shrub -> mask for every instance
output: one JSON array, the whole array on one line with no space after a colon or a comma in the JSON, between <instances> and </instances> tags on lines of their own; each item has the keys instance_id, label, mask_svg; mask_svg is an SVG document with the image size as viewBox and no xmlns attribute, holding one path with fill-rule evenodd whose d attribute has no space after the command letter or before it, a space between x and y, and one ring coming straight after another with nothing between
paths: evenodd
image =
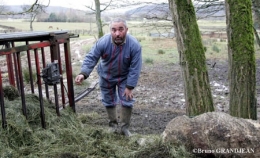
<instances>
[{"instance_id":1,"label":"shrub","mask_svg":"<svg viewBox=\"0 0 260 158\"><path fill-rule=\"evenodd\" d=\"M144 37L136 37L136 38L140 43L141 41L147 39Z\"/></svg>"},{"instance_id":2,"label":"shrub","mask_svg":"<svg viewBox=\"0 0 260 158\"><path fill-rule=\"evenodd\" d=\"M153 64L154 60L153 62L153 59L149 58L146 58L145 61L146 64Z\"/></svg>"},{"instance_id":3,"label":"shrub","mask_svg":"<svg viewBox=\"0 0 260 158\"><path fill-rule=\"evenodd\" d=\"M218 53L220 52L220 48L219 50L218 46L214 45L212 46L212 50Z\"/></svg>"},{"instance_id":4,"label":"shrub","mask_svg":"<svg viewBox=\"0 0 260 158\"><path fill-rule=\"evenodd\" d=\"M158 37L155 38L152 38L152 41L160 41L162 39Z\"/></svg>"},{"instance_id":5,"label":"shrub","mask_svg":"<svg viewBox=\"0 0 260 158\"><path fill-rule=\"evenodd\" d=\"M9 98L7 99L11 101L19 97L20 96L18 90L13 86L9 85L4 87L3 86L4 97Z\"/></svg>"},{"instance_id":6,"label":"shrub","mask_svg":"<svg viewBox=\"0 0 260 158\"><path fill-rule=\"evenodd\" d=\"M158 49L158 54L165 54L165 51L160 49L159 51Z\"/></svg>"},{"instance_id":7,"label":"shrub","mask_svg":"<svg viewBox=\"0 0 260 158\"><path fill-rule=\"evenodd\" d=\"M30 83L30 74L29 69L23 69L23 77L26 83ZM32 72L32 77L33 81L35 81L37 76L36 72Z\"/></svg>"}]
</instances>

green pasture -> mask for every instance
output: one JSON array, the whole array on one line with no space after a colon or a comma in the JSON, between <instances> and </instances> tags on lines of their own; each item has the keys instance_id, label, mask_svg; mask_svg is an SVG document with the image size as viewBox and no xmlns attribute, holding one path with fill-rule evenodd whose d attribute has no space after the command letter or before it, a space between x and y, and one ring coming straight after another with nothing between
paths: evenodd
<instances>
[{"instance_id":1,"label":"green pasture","mask_svg":"<svg viewBox=\"0 0 260 158\"><path fill-rule=\"evenodd\" d=\"M56 22L33 22L33 30L36 31L45 31L66 30L72 30L70 31L79 30L90 30L94 32L98 30L95 23L76 23ZM157 27L156 29L155 27L155 23L147 23L130 21L129 23L128 21L129 33L130 33L134 35L142 36L146 36L150 33L155 32L163 32L167 31L172 28L172 24L169 22L162 23L164 22L162 22L156 25ZM0 20L0 25L2 25L14 27L17 29L25 31L29 31L30 29L30 23L26 21L22 20L18 20L14 19L15 20ZM109 33L108 23L105 23L103 29L104 33ZM165 29L167 28L168 30Z\"/></svg>"},{"instance_id":2,"label":"green pasture","mask_svg":"<svg viewBox=\"0 0 260 158\"><path fill-rule=\"evenodd\" d=\"M92 24L86 23L68 23L50 22L33 22L33 27L34 31L44 31L61 30L70 30L85 29L89 30L91 25L94 26L96 25L93 22ZM2 25L14 27L20 30L27 31L31 30L30 29L30 23L28 22L17 20L0 20L0 24Z\"/></svg>"},{"instance_id":3,"label":"green pasture","mask_svg":"<svg viewBox=\"0 0 260 158\"><path fill-rule=\"evenodd\" d=\"M179 61L179 57L177 49L176 38L152 37L149 35L152 33L156 33L169 32L172 28L171 22L167 22L163 21L155 22L129 21L128 24L129 29L129 33L136 37L140 42L142 46L143 50L143 62L145 63L154 64L160 62L176 63ZM70 31L73 30L93 30L92 34L80 34L78 38L71 40L77 40L87 38L92 38L97 36L95 32L97 29L95 23L69 23L47 22L34 22L33 25L34 31L43 31L66 30ZM202 37L202 42L206 50L205 54L207 59L221 59L226 60L228 55L227 54L227 43L226 39L221 39L205 37ZM198 24L201 31L218 31L226 27L225 21L218 21L198 20ZM11 26L25 31L29 29L29 22L22 20L0 20L1 25ZM87 51L94 44L89 44L91 45L83 46L83 49ZM108 33L109 31L107 23L104 27L104 33ZM256 45L256 52L259 49ZM49 27L52 26L52 28Z\"/></svg>"},{"instance_id":4,"label":"green pasture","mask_svg":"<svg viewBox=\"0 0 260 158\"><path fill-rule=\"evenodd\" d=\"M167 157L179 157L188 158L193 156L183 147L177 147L175 144L165 143L160 135L141 135L137 134L129 138L119 135L109 133L107 127L103 127L102 125L96 124L95 120L103 118L96 112L86 113L74 113L70 108L66 108L61 111L61 117L58 117L55 112L55 105L46 100L43 100L46 122L46 129L41 128L39 97L33 94L29 94L25 97L28 114L27 120L22 113L21 106L21 101L19 97L10 99L5 99L7 126L5 129L0 127L0 133L1 137L0 142L0 157L9 158L14 158L21 157L25 158L44 157L54 158L85 157L93 158L100 157L136 158ZM176 38L151 37L147 35L152 32L165 31L162 27L158 30L154 25L145 25L141 22L129 22L129 32L135 36L139 41L143 49L143 63L147 65L151 65L159 63L178 63L179 57L177 47ZM202 42L206 50L205 54L207 59L227 59L227 41L222 39L208 38L203 37ZM95 23L43 23L33 22L34 31L48 31L60 29L65 30L88 29L96 29ZM0 21L0 24L15 27L24 30L29 30L29 23L22 21ZM216 27L222 27L223 22L215 26L218 23L202 21L198 24L208 29ZM94 35L82 35L78 38L74 38L71 40L79 40L85 38L93 38ZM76 63L73 67L75 75L81 65L80 63ZM81 47L86 51L92 47L93 43L90 43ZM108 33L108 26L103 29ZM166 29L170 29L168 21ZM80 87L75 87L77 93ZM53 26L52 30L49 26Z\"/></svg>"},{"instance_id":5,"label":"green pasture","mask_svg":"<svg viewBox=\"0 0 260 158\"><path fill-rule=\"evenodd\" d=\"M199 26L216 26L225 27L226 25L226 21L224 20L211 20L213 21L207 20L198 20L197 22Z\"/></svg>"}]
</instances>

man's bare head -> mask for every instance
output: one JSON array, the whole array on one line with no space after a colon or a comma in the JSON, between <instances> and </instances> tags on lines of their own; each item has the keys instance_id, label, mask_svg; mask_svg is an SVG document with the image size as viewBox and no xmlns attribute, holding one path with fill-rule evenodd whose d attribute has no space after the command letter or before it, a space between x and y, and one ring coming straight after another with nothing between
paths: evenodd
<instances>
[{"instance_id":1,"label":"man's bare head","mask_svg":"<svg viewBox=\"0 0 260 158\"><path fill-rule=\"evenodd\" d=\"M117 45L122 45L120 44L124 43L125 39L128 29L127 24L125 20L120 18L116 18L112 20L111 21L109 26L110 28L110 30L112 37L113 42Z\"/></svg>"}]
</instances>

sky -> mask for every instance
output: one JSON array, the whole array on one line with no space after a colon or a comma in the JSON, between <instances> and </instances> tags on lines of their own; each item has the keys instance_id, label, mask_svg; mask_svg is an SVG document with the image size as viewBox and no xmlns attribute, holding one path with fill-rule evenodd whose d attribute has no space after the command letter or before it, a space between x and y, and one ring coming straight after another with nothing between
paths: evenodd
<instances>
[{"instance_id":1,"label":"sky","mask_svg":"<svg viewBox=\"0 0 260 158\"><path fill-rule=\"evenodd\" d=\"M86 6L90 6L93 3L94 6L94 0L50 0L50 7L51 6L59 6L71 8L78 9L86 9L85 5ZM0 3L4 5L20 5L31 4L36 1L34 0L0 0ZM168 2L168 0L138 0L138 2L142 1L157 2L159 1L164 2ZM45 5L47 5L49 1L49 0L40 0L41 3ZM101 4L102 2L106 2L109 0L100 0ZM133 1L135 0L130 0Z\"/></svg>"},{"instance_id":2,"label":"sky","mask_svg":"<svg viewBox=\"0 0 260 158\"><path fill-rule=\"evenodd\" d=\"M71 8L80 9L84 9L86 5L91 5L91 2L93 1L87 0L50 0L50 6L59 6ZM19 5L32 4L36 1L34 0L0 0L0 2L1 2L5 5ZM42 4L47 5L49 1L47 0L40 0L41 5Z\"/></svg>"}]
</instances>

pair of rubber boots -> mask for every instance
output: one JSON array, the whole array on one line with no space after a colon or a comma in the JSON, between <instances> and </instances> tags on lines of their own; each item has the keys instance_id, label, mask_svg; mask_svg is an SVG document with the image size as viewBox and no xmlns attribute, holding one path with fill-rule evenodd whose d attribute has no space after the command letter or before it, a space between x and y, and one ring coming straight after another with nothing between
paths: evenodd
<instances>
[{"instance_id":1,"label":"pair of rubber boots","mask_svg":"<svg viewBox=\"0 0 260 158\"><path fill-rule=\"evenodd\" d=\"M131 116L132 112L132 108L131 107L127 107L121 106L121 114L120 119L121 125L121 129L120 133L128 137L132 136L129 130ZM106 107L107 115L108 113L109 125L109 132L114 133L118 132L117 131L118 122L117 119L117 111L115 106L111 107Z\"/></svg>"}]
</instances>

